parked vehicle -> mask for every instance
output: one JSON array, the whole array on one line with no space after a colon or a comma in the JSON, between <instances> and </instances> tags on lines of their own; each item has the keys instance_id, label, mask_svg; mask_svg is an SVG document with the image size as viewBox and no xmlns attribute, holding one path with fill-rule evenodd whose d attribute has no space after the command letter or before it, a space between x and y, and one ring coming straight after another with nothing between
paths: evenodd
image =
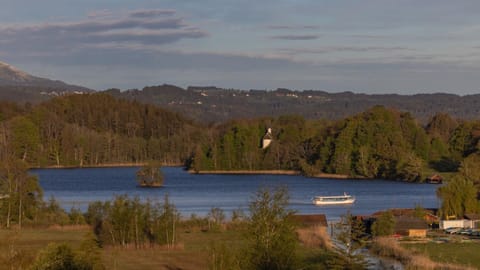
<instances>
[{"instance_id":1,"label":"parked vehicle","mask_svg":"<svg viewBox=\"0 0 480 270\"><path fill-rule=\"evenodd\" d=\"M445 229L445 232L448 234L454 234L461 230L463 228L457 227L452 227Z\"/></svg>"}]
</instances>

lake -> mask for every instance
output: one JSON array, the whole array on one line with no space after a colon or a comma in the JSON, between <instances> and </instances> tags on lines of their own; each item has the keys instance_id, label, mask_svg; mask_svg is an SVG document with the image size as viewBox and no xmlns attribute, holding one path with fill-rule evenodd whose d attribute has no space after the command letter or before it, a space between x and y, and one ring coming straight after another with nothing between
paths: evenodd
<instances>
[{"instance_id":1,"label":"lake","mask_svg":"<svg viewBox=\"0 0 480 270\"><path fill-rule=\"evenodd\" d=\"M409 183L381 180L348 180L309 178L301 176L275 175L200 175L190 174L181 168L175 167L166 167L162 168L165 178L164 187L151 189L137 187L135 175L138 168L132 167L113 168L52 169L37 169L30 171L38 176L47 201L52 195L67 211L74 207L86 210L90 202L110 200L116 195L138 196L142 199L163 200L166 193L181 213L183 217L188 217L193 213L202 216L206 215L212 207L220 207L229 216L234 209L242 209L246 211L254 193L261 187L271 187L284 186L288 188L290 198L290 207L300 213L307 214L321 213L327 215L328 220L337 220L349 210L353 214L367 215L377 211L389 208L412 208L416 205L420 205L425 208L439 208L439 201L435 194L438 185ZM352 206L314 206L311 201L312 197L320 195L340 195L345 192L355 196L357 200Z\"/></svg>"}]
</instances>

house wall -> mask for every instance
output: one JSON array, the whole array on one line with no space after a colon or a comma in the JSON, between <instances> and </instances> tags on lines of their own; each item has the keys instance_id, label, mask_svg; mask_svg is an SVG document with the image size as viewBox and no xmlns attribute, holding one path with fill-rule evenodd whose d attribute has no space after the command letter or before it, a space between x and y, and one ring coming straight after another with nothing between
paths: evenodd
<instances>
[{"instance_id":1,"label":"house wall","mask_svg":"<svg viewBox=\"0 0 480 270\"><path fill-rule=\"evenodd\" d=\"M419 237L423 238L426 237L427 231L426 229L410 229L408 232L408 236L413 237Z\"/></svg>"},{"instance_id":2,"label":"house wall","mask_svg":"<svg viewBox=\"0 0 480 270\"><path fill-rule=\"evenodd\" d=\"M263 150L264 149L266 148L270 145L271 141L270 139L263 139L262 146Z\"/></svg>"},{"instance_id":3,"label":"house wall","mask_svg":"<svg viewBox=\"0 0 480 270\"><path fill-rule=\"evenodd\" d=\"M472 221L463 219L461 220L441 220L439 226L440 224L440 229L445 229L453 227L470 228L474 227L474 225Z\"/></svg>"}]
</instances>

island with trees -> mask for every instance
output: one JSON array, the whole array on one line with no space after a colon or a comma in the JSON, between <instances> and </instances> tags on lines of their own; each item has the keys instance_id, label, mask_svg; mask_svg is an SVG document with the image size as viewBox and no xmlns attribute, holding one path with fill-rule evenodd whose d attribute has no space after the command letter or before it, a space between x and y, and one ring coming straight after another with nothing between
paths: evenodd
<instances>
[{"instance_id":1,"label":"island with trees","mask_svg":"<svg viewBox=\"0 0 480 270\"><path fill-rule=\"evenodd\" d=\"M157 161L148 161L146 164L139 168L139 169L136 174L136 175L138 186L143 187L151 188L155 187L159 187L163 186L164 180L164 176L161 170L161 164Z\"/></svg>"}]
</instances>

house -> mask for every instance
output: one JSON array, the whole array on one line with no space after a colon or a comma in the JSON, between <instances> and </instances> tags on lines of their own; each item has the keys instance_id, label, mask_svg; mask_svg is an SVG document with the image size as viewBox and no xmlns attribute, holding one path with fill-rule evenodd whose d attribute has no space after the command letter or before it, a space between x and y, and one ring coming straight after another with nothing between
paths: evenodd
<instances>
[{"instance_id":1,"label":"house","mask_svg":"<svg viewBox=\"0 0 480 270\"><path fill-rule=\"evenodd\" d=\"M421 209L421 212L415 209L405 209L401 208L399 209L391 209L389 210L392 214L395 222L394 233L399 235L411 237L426 237L428 229L434 225L438 223L438 217L434 214L436 209ZM380 215L382 215L383 211L373 213L368 223L368 226L371 226ZM367 232L371 229L367 227ZM367 223L363 223L367 226Z\"/></svg>"},{"instance_id":2,"label":"house","mask_svg":"<svg viewBox=\"0 0 480 270\"><path fill-rule=\"evenodd\" d=\"M441 220L440 223L440 229L457 228L480 228L480 214L473 214L469 213L464 215L463 219L445 220Z\"/></svg>"},{"instance_id":3,"label":"house","mask_svg":"<svg viewBox=\"0 0 480 270\"><path fill-rule=\"evenodd\" d=\"M427 222L423 219L415 217L403 216L398 216L394 218L395 220L395 224L394 228L395 234L412 237L418 237L422 238L426 237L428 228L429 228Z\"/></svg>"},{"instance_id":4,"label":"house","mask_svg":"<svg viewBox=\"0 0 480 270\"><path fill-rule=\"evenodd\" d=\"M328 226L327 220L325 215L323 214L307 214L303 215L294 215L292 219L300 225L306 227L314 227L325 228L325 230Z\"/></svg>"},{"instance_id":5,"label":"house","mask_svg":"<svg viewBox=\"0 0 480 270\"><path fill-rule=\"evenodd\" d=\"M272 131L271 128L268 128L266 133L263 137L262 142L262 149L266 149L271 143L273 139Z\"/></svg>"},{"instance_id":6,"label":"house","mask_svg":"<svg viewBox=\"0 0 480 270\"><path fill-rule=\"evenodd\" d=\"M427 184L428 183L435 184L441 184L443 182L443 178L439 175L437 174L435 174L431 176L426 179Z\"/></svg>"},{"instance_id":7,"label":"house","mask_svg":"<svg viewBox=\"0 0 480 270\"><path fill-rule=\"evenodd\" d=\"M476 214L468 213L470 214L465 214L464 217L469 222L470 228L476 228L474 229L480 228L480 214Z\"/></svg>"}]
</instances>

